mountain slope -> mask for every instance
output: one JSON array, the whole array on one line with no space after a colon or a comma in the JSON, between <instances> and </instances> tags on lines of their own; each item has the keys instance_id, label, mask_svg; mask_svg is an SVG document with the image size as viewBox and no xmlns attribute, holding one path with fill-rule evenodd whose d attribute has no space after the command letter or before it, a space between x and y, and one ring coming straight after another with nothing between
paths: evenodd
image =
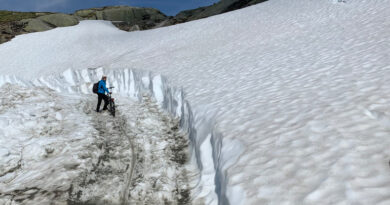
<instances>
[{"instance_id":1,"label":"mountain slope","mask_svg":"<svg viewBox=\"0 0 390 205\"><path fill-rule=\"evenodd\" d=\"M239 9L260 3L267 1L268 0L222 0L213 5L190 10L183 11L177 14L173 19L179 22L184 22L205 18L216 15L235 10Z\"/></svg>"},{"instance_id":2,"label":"mountain slope","mask_svg":"<svg viewBox=\"0 0 390 205\"><path fill-rule=\"evenodd\" d=\"M174 17L168 17L157 9L149 8L142 8L126 6L111 6L100 8L95 8L79 10L70 15L58 13L40 12L24 12L0 11L0 44L9 41L17 35L34 32L46 31L57 27L72 26L78 24L79 20L104 20L111 21L117 27L122 30L127 31L146 30L164 26L168 26L176 24L203 18L242 8L266 1L264 0L222 0L216 4L206 7L181 12Z\"/></svg>"}]
</instances>

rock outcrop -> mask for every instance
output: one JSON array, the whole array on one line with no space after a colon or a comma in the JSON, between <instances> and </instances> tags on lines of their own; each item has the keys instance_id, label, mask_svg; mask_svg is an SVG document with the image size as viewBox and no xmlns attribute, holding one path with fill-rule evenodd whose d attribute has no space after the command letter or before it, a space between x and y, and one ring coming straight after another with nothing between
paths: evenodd
<instances>
[{"instance_id":1,"label":"rock outcrop","mask_svg":"<svg viewBox=\"0 0 390 205\"><path fill-rule=\"evenodd\" d=\"M186 22L203 18L205 18L216 15L235 10L239 9L267 1L268 0L222 0L210 6L202 7L196 9L188 10L183 11L177 14L171 21L172 24Z\"/></svg>"},{"instance_id":2,"label":"rock outcrop","mask_svg":"<svg viewBox=\"0 0 390 205\"><path fill-rule=\"evenodd\" d=\"M63 14L59 13L57 14L51 14L43 16L38 17L37 19L40 20L53 27L62 27L71 26L75 25L79 23L79 21L75 16L71 15Z\"/></svg>"},{"instance_id":3,"label":"rock outcrop","mask_svg":"<svg viewBox=\"0 0 390 205\"><path fill-rule=\"evenodd\" d=\"M0 11L0 43L3 43L8 41L14 37L14 36L19 35L25 33L29 33L23 29L27 26L27 23L22 20L26 19L31 19L36 18L43 15L47 15L51 13L47 13L25 12L20 12L4 11Z\"/></svg>"},{"instance_id":4,"label":"rock outcrop","mask_svg":"<svg viewBox=\"0 0 390 205\"><path fill-rule=\"evenodd\" d=\"M153 28L161 22L169 18L158 10L150 8L143 8L124 6L117 6L115 7L110 7L98 8L83 10L76 11L74 15L81 17L83 19L107 20L112 22L119 28L126 31L143 30Z\"/></svg>"},{"instance_id":5,"label":"rock outcrop","mask_svg":"<svg viewBox=\"0 0 390 205\"><path fill-rule=\"evenodd\" d=\"M51 14L40 16L36 18L26 19L21 20L21 22L25 25L23 29L27 32L37 32L49 30L58 27L63 27L76 25L79 23L79 19L72 15L70 15L58 13L59 14Z\"/></svg>"},{"instance_id":6,"label":"rock outcrop","mask_svg":"<svg viewBox=\"0 0 390 205\"><path fill-rule=\"evenodd\" d=\"M24 25L23 23L19 22L0 22L0 44L6 42L10 40L16 35L22 34L25 33L23 29Z\"/></svg>"},{"instance_id":7,"label":"rock outcrop","mask_svg":"<svg viewBox=\"0 0 390 205\"><path fill-rule=\"evenodd\" d=\"M72 15L57 13L44 13L22 12L18 12L0 11L0 44L8 41L17 35L27 33L44 31L52 29L58 27L72 26L78 24L79 20L76 16Z\"/></svg>"},{"instance_id":8,"label":"rock outcrop","mask_svg":"<svg viewBox=\"0 0 390 205\"><path fill-rule=\"evenodd\" d=\"M21 20L21 22L24 26L23 30L29 33L32 32L37 32L44 31L52 29L53 28L41 20L37 19L23 19L25 20Z\"/></svg>"}]
</instances>

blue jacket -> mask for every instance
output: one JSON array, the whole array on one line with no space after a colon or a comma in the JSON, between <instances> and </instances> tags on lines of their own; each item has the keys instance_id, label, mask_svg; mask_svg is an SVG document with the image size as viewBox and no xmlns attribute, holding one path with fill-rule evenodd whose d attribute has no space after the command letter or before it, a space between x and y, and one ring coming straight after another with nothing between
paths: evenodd
<instances>
[{"instance_id":1,"label":"blue jacket","mask_svg":"<svg viewBox=\"0 0 390 205\"><path fill-rule=\"evenodd\" d=\"M105 94L105 92L109 93L109 91L106 87L106 82L104 80L100 80L102 81L99 81L98 89L98 93Z\"/></svg>"}]
</instances>

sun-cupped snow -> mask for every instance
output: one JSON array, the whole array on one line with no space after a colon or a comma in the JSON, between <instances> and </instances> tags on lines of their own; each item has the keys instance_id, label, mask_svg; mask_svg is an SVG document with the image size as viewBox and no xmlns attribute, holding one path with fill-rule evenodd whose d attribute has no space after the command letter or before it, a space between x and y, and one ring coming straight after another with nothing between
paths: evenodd
<instances>
[{"instance_id":1,"label":"sun-cupped snow","mask_svg":"<svg viewBox=\"0 0 390 205\"><path fill-rule=\"evenodd\" d=\"M7 43L0 45L0 72L5 75L29 79L63 72L69 69L81 69L102 67L113 70L127 68L147 70L167 77L171 84L182 88L193 113L191 124L194 128L192 145L195 149L196 160L201 170L201 177L204 185L199 194L215 203L214 196L203 190L215 190L222 204L390 204L389 145L390 91L390 35L390 0L313 1L309 0L271 0L261 4L221 15L188 23L146 31L128 33L118 30L108 22L94 21L84 21L75 27L59 28L50 31L19 36Z\"/></svg>"}]
</instances>

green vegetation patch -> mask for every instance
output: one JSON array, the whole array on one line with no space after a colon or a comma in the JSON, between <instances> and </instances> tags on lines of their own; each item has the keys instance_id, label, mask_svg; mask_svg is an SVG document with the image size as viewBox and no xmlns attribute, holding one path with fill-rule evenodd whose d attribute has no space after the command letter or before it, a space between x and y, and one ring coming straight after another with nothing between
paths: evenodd
<instances>
[{"instance_id":1,"label":"green vegetation patch","mask_svg":"<svg viewBox=\"0 0 390 205\"><path fill-rule=\"evenodd\" d=\"M46 13L28 12L20 12L8 11L0 10L0 22L4 22L19 21L23 19L35 18L39 16L48 14L50 13Z\"/></svg>"}]
</instances>

